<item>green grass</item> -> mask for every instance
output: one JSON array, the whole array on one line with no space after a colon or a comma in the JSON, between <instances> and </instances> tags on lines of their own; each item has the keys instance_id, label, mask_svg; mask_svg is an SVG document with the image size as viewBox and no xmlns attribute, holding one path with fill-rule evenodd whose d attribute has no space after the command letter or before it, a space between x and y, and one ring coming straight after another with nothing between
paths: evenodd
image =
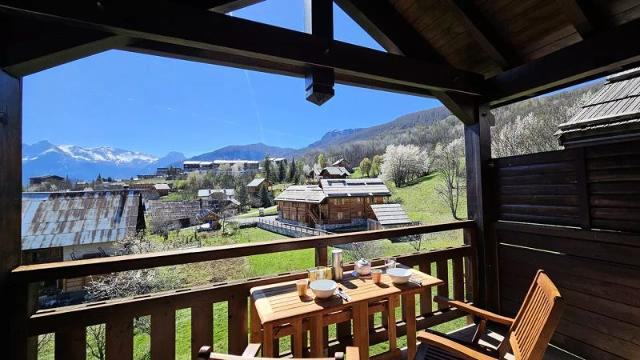
<instances>
[{"instance_id":1,"label":"green grass","mask_svg":"<svg viewBox=\"0 0 640 360\"><path fill-rule=\"evenodd\" d=\"M236 217L240 218L244 218L255 217L259 216L259 209L253 209ZM267 216L272 215L276 215L277 213L277 206L275 205L264 209L264 215Z\"/></svg>"},{"instance_id":2,"label":"green grass","mask_svg":"<svg viewBox=\"0 0 640 360\"><path fill-rule=\"evenodd\" d=\"M453 218L447 206L440 201L435 191L436 184L441 180L436 174L419 179L409 186L397 188L392 184L388 185L393 194L393 199L400 201L412 220L429 224L453 221ZM262 276L307 269L314 266L314 248L251 256L246 258L246 271L242 276L249 277ZM215 246L228 244L270 241L283 238L283 236L257 228L236 229L231 235L223 235L220 231L197 234L203 246ZM190 359L190 324L191 314L189 308L176 311L176 359ZM215 303L214 308L214 344L216 351L227 352L227 303ZM462 241L461 230L427 235L423 241L421 251L461 245ZM388 240L379 240L377 244L380 255L387 256L412 253L416 250L408 243L393 243ZM134 337L134 353L137 360L149 351L149 334L137 333ZM447 332L466 325L466 320L462 318L436 327L438 331ZM45 345L39 359L53 359L53 343ZM385 351L388 345L384 343L371 347L371 356ZM465 217L465 198L461 197L458 216ZM281 341L281 349L289 349L289 342L287 337ZM256 209L239 217L250 217L259 215ZM276 214L276 206L267 209L266 214ZM398 342L400 346L406 346L406 337L401 337ZM172 232L169 237L169 242L176 238L176 233ZM331 326L330 335L335 335L335 326ZM191 230L182 230L182 234L191 234ZM165 241L160 237L155 236L155 241ZM193 279L203 278L195 273ZM396 316L400 317L400 308L398 308ZM449 274L452 275L451 264ZM450 289L453 282L449 281ZM435 268L431 270L435 273Z\"/></svg>"}]
</instances>

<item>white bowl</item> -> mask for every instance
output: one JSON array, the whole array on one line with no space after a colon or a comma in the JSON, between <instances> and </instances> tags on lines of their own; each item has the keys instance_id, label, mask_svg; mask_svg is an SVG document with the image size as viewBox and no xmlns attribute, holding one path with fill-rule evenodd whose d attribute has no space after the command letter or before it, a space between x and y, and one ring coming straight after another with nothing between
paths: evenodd
<instances>
[{"instance_id":1,"label":"white bowl","mask_svg":"<svg viewBox=\"0 0 640 360\"><path fill-rule=\"evenodd\" d=\"M309 283L309 287L317 298L323 299L331 297L335 292L337 288L337 283L332 280L316 280Z\"/></svg>"},{"instance_id":2,"label":"white bowl","mask_svg":"<svg viewBox=\"0 0 640 360\"><path fill-rule=\"evenodd\" d=\"M410 269L400 268L393 268L387 270L387 274L391 277L392 282L398 284L403 284L408 282L412 274L411 270Z\"/></svg>"}]
</instances>

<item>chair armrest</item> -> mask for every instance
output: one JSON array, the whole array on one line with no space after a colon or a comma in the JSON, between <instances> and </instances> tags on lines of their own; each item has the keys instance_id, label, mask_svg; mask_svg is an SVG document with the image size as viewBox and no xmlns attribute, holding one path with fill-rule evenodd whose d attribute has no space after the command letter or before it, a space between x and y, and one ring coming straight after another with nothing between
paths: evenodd
<instances>
[{"instance_id":1,"label":"chair armrest","mask_svg":"<svg viewBox=\"0 0 640 360\"><path fill-rule=\"evenodd\" d=\"M455 307L472 315L477 316L489 321L510 326L514 323L514 319L493 313L476 307L461 301L451 300L445 297L441 296L435 296L434 301L440 304L443 304Z\"/></svg>"},{"instance_id":2,"label":"chair armrest","mask_svg":"<svg viewBox=\"0 0 640 360\"><path fill-rule=\"evenodd\" d=\"M458 358L466 360L498 360L496 358L484 353L444 337L435 334L424 332L419 332L417 335L417 339L421 342L440 349Z\"/></svg>"},{"instance_id":3,"label":"chair armrest","mask_svg":"<svg viewBox=\"0 0 640 360\"><path fill-rule=\"evenodd\" d=\"M212 347L210 346L203 346L199 349L198 353L198 357L196 358L203 360L209 360L212 351Z\"/></svg>"},{"instance_id":4,"label":"chair armrest","mask_svg":"<svg viewBox=\"0 0 640 360\"><path fill-rule=\"evenodd\" d=\"M245 349L242 355L242 357L247 357L252 358L257 357L258 354L261 348L261 343L250 343Z\"/></svg>"}]
</instances>

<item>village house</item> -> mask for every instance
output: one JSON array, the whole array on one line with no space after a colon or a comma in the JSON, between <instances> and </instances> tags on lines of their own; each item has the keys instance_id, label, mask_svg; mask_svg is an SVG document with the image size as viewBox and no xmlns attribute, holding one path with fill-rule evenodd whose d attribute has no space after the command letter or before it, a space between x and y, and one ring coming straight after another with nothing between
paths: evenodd
<instances>
[{"instance_id":1,"label":"village house","mask_svg":"<svg viewBox=\"0 0 640 360\"><path fill-rule=\"evenodd\" d=\"M381 179L373 178L371 179L322 179L319 185L290 186L275 198L278 208L278 221L291 223L328 230L333 230L343 228L363 228L367 226L367 219L377 219L371 205L386 203L391 194L387 187Z\"/></svg>"},{"instance_id":2,"label":"village house","mask_svg":"<svg viewBox=\"0 0 640 360\"><path fill-rule=\"evenodd\" d=\"M351 174L348 169L344 167L330 166L331 167L326 167L322 169L318 175L322 179L344 179L350 176Z\"/></svg>"},{"instance_id":3,"label":"village house","mask_svg":"<svg viewBox=\"0 0 640 360\"><path fill-rule=\"evenodd\" d=\"M202 208L202 203L200 200L182 201L175 201L169 202L156 200L152 200L147 203L147 213L150 218L152 226L152 230L157 230L161 228L168 230L171 229L177 229L187 227L198 224L197 215Z\"/></svg>"},{"instance_id":4,"label":"village house","mask_svg":"<svg viewBox=\"0 0 640 360\"><path fill-rule=\"evenodd\" d=\"M202 208L210 208L216 210L232 207L236 208L240 206L240 203L236 200L235 195L235 189L200 189L197 193L198 198L202 203Z\"/></svg>"},{"instance_id":5,"label":"village house","mask_svg":"<svg viewBox=\"0 0 640 360\"><path fill-rule=\"evenodd\" d=\"M183 169L185 173L194 172L217 172L226 169L226 171L230 171L235 174L250 173L256 174L255 173L259 172L260 162L255 160L216 160L212 161L183 161Z\"/></svg>"},{"instance_id":6,"label":"village house","mask_svg":"<svg viewBox=\"0 0 640 360\"><path fill-rule=\"evenodd\" d=\"M46 183L57 183L61 182L65 180L63 177L55 175L47 175L43 176L29 177L29 184L30 186L39 185Z\"/></svg>"},{"instance_id":7,"label":"village house","mask_svg":"<svg viewBox=\"0 0 640 360\"><path fill-rule=\"evenodd\" d=\"M249 196L249 199L253 206L257 207L261 205L260 195L262 188L266 186L268 191L271 185L269 181L264 178L256 178L247 184L247 192Z\"/></svg>"},{"instance_id":8,"label":"village house","mask_svg":"<svg viewBox=\"0 0 640 360\"><path fill-rule=\"evenodd\" d=\"M145 221L140 192L122 189L121 191L80 191L40 193L30 193L26 192L22 194L22 264L30 264L83 259L113 255L116 250L116 242L145 228ZM64 291L81 290L86 283L86 278L64 279L60 285Z\"/></svg>"},{"instance_id":9,"label":"village house","mask_svg":"<svg viewBox=\"0 0 640 360\"><path fill-rule=\"evenodd\" d=\"M340 158L332 163L331 166L336 167L343 167L347 169L347 170L351 172L351 169L348 162L343 158Z\"/></svg>"},{"instance_id":10,"label":"village house","mask_svg":"<svg viewBox=\"0 0 640 360\"><path fill-rule=\"evenodd\" d=\"M167 196L169 193L171 189L169 185L165 183L160 183L162 184L155 184L154 183L153 188L158 192L159 196Z\"/></svg>"}]
</instances>

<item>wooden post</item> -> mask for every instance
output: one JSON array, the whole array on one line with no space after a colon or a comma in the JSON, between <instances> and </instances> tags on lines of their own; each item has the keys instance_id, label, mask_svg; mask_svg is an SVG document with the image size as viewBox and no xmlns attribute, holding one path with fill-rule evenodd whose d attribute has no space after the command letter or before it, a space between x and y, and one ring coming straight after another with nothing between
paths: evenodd
<instances>
[{"instance_id":1,"label":"wooden post","mask_svg":"<svg viewBox=\"0 0 640 360\"><path fill-rule=\"evenodd\" d=\"M29 357L30 350L27 349L26 318L30 315L29 302L25 297L29 296L28 286L10 289L9 278L11 271L21 263L21 181L22 98L22 82L20 78L15 78L0 70L0 208L2 212L0 219L0 293L9 295L0 297L0 319L11 319L0 323L0 343L8 352L8 358L24 359Z\"/></svg>"},{"instance_id":2,"label":"wooden post","mask_svg":"<svg viewBox=\"0 0 640 360\"><path fill-rule=\"evenodd\" d=\"M481 306L493 311L499 311L499 299L497 273L497 247L496 238L492 228L493 218L492 220L491 204L494 193L491 186L489 162L491 158L491 148L490 127L492 116L486 104L480 105L473 102L465 106L469 107L467 112L471 114L474 121L466 124L464 129L465 137L465 149L467 180L467 206L468 218L476 221L475 245L477 260L477 274L479 285L475 291Z\"/></svg>"},{"instance_id":3,"label":"wooden post","mask_svg":"<svg viewBox=\"0 0 640 360\"><path fill-rule=\"evenodd\" d=\"M305 0L305 31L313 35L327 39L327 45L324 50L328 54L330 50L328 44L333 38L333 1L329 0ZM317 105L321 105L330 99L334 94L335 73L334 69L314 66L306 73L305 80L306 99L311 102Z\"/></svg>"}]
</instances>

